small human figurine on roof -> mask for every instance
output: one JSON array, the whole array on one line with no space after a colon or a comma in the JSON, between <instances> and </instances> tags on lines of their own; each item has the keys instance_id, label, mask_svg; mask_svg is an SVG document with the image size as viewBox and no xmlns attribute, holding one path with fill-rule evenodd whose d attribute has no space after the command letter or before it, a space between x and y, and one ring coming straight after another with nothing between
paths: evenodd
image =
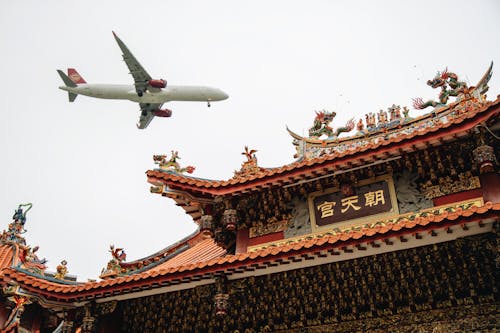
<instances>
[{"instance_id":1,"label":"small human figurine on roof","mask_svg":"<svg viewBox=\"0 0 500 333\"><path fill-rule=\"evenodd\" d=\"M387 122L387 113L386 111L381 109L378 114L378 120L379 126L381 125L385 125Z\"/></svg>"},{"instance_id":2,"label":"small human figurine on roof","mask_svg":"<svg viewBox=\"0 0 500 333\"><path fill-rule=\"evenodd\" d=\"M16 210L13 216L13 221L8 225L8 229L3 231L3 232L0 236L0 241L5 243L7 242L16 243L24 245L26 240L21 235L27 231L23 228L26 222L26 214L32 207L31 203L26 204L20 204ZM23 207L28 207L24 212Z\"/></svg>"},{"instance_id":3,"label":"small human figurine on roof","mask_svg":"<svg viewBox=\"0 0 500 333\"><path fill-rule=\"evenodd\" d=\"M48 261L45 259L39 259L37 253L39 249L39 245L32 248L30 246L26 246L22 245L20 248L20 252L19 257L21 261L20 267L37 274L43 275L46 268L45 263Z\"/></svg>"},{"instance_id":4,"label":"small human figurine on roof","mask_svg":"<svg viewBox=\"0 0 500 333\"><path fill-rule=\"evenodd\" d=\"M376 126L376 121L375 114L372 112L369 113L365 115L366 121L366 125L368 130L375 128Z\"/></svg>"},{"instance_id":5,"label":"small human figurine on roof","mask_svg":"<svg viewBox=\"0 0 500 333\"><path fill-rule=\"evenodd\" d=\"M55 273L54 278L60 280L64 280L68 272L67 266L67 262L66 260L62 260L60 264L56 267L56 275Z\"/></svg>"},{"instance_id":6,"label":"small human figurine on roof","mask_svg":"<svg viewBox=\"0 0 500 333\"><path fill-rule=\"evenodd\" d=\"M108 262L106 268L103 268L99 277L103 279L116 277L122 273L122 264L126 259L126 254L123 248L115 248L115 245L110 245L110 250L108 251L112 254L112 259Z\"/></svg>"},{"instance_id":7,"label":"small human figurine on roof","mask_svg":"<svg viewBox=\"0 0 500 333\"><path fill-rule=\"evenodd\" d=\"M358 132L362 132L364 129L364 124L362 119L360 118L356 126L357 126L357 128Z\"/></svg>"},{"instance_id":8,"label":"small human figurine on roof","mask_svg":"<svg viewBox=\"0 0 500 333\"><path fill-rule=\"evenodd\" d=\"M163 171L171 171L177 173L182 173L186 172L190 174L194 172L195 168L194 166L188 166L184 168L181 168L180 164L176 161L180 158L177 151L172 150L170 159L167 160L167 155L153 155L154 163L159 165L159 169Z\"/></svg>"},{"instance_id":9,"label":"small human figurine on roof","mask_svg":"<svg viewBox=\"0 0 500 333\"><path fill-rule=\"evenodd\" d=\"M30 203L26 204L20 204L15 212L13 216L13 220L17 221L23 225L25 224L26 220L26 213L32 208L32 204ZM25 207L26 206L29 208L25 211L24 212L22 207Z\"/></svg>"}]
</instances>

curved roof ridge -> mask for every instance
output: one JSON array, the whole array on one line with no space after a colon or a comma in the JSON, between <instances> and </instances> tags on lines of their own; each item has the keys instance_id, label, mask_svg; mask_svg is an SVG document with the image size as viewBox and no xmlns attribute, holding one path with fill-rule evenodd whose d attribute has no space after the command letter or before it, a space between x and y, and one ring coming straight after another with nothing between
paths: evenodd
<instances>
[{"instance_id":1,"label":"curved roof ridge","mask_svg":"<svg viewBox=\"0 0 500 333\"><path fill-rule=\"evenodd\" d=\"M188 175L171 170L165 170L160 168L156 168L150 171L158 171L158 172L170 174L175 176L179 176L183 178L198 180L209 181L215 181L220 182L224 180L218 180L206 178L199 177Z\"/></svg>"},{"instance_id":2,"label":"curved roof ridge","mask_svg":"<svg viewBox=\"0 0 500 333\"><path fill-rule=\"evenodd\" d=\"M202 235L199 229L173 244L153 254L141 259L135 260L131 262L117 262L115 258L111 259L110 263L113 262L113 265L117 264L117 267L110 269L108 262L108 267L103 272L100 277L106 280L119 276L130 276L146 272L158 270L158 267L164 267L164 264L176 259L178 256L182 256L185 252L190 253L197 248L197 245L205 241L204 235Z\"/></svg>"}]
</instances>

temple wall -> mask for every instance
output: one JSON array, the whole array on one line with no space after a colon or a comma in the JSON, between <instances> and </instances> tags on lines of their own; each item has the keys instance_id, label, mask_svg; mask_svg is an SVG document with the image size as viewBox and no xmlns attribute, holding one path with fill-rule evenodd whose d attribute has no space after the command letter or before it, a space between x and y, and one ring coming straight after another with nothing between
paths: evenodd
<instances>
[{"instance_id":1,"label":"temple wall","mask_svg":"<svg viewBox=\"0 0 500 333\"><path fill-rule=\"evenodd\" d=\"M488 233L454 241L346 261L262 276L228 281L229 305L226 316L217 316L215 312L214 297L217 292L213 284L186 290L119 302L117 311L122 314L120 328L121 332L292 332L436 332L432 330L440 329L444 332L492 332L497 328L498 284L496 234Z\"/></svg>"}]
</instances>

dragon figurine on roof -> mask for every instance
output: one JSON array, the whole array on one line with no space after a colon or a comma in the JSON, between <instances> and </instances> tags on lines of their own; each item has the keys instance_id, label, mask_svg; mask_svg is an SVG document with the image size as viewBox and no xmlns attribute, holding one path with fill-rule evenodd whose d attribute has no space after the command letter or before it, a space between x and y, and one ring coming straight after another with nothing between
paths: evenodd
<instances>
[{"instance_id":1,"label":"dragon figurine on roof","mask_svg":"<svg viewBox=\"0 0 500 333\"><path fill-rule=\"evenodd\" d=\"M344 127L340 127L333 130L329 125L331 121L335 118L336 114L335 112L329 112L325 110L319 111L321 112L316 111L316 116L314 120L313 126L309 130L309 137L314 138L318 138L325 135L329 138L337 138L340 133L346 132L350 132L354 127L354 120L353 118L348 121Z\"/></svg>"},{"instance_id":2,"label":"dragon figurine on roof","mask_svg":"<svg viewBox=\"0 0 500 333\"><path fill-rule=\"evenodd\" d=\"M159 169L162 171L170 171L176 173L181 173L181 174L186 172L190 174L194 172L195 168L194 166L181 167L177 160L180 159L177 151L171 151L172 154L170 159L167 159L167 155L154 155L153 157L154 163L159 165Z\"/></svg>"},{"instance_id":3,"label":"dragon figurine on roof","mask_svg":"<svg viewBox=\"0 0 500 333\"><path fill-rule=\"evenodd\" d=\"M435 126L436 121L447 122L453 117L462 115L487 103L485 93L489 90L488 83L492 76L493 62L491 62L487 70L475 86L469 86L446 68L443 72L439 72L433 79L426 83L433 88L442 87L437 101L431 100L426 102L421 98L413 99L413 106L417 109L424 109L430 106L436 107L433 111L426 115L415 118L409 117L409 109L405 106L401 106L394 104L386 110L381 109L378 113L370 112L365 115L365 123L361 118L355 124L354 119L349 120L344 127L334 129L329 126L337 114L323 110L316 113L313 125L308 131L309 137L302 136L286 128L288 132L293 138L293 144L296 151L293 158L302 159L312 159L327 155L342 154L350 150L357 150L370 144L379 145L389 141L399 136L403 137L427 127ZM344 132L350 132L355 126L358 133L341 138L337 137ZM450 97L456 97L455 101L448 103Z\"/></svg>"},{"instance_id":4,"label":"dragon figurine on roof","mask_svg":"<svg viewBox=\"0 0 500 333\"><path fill-rule=\"evenodd\" d=\"M460 97L462 95L476 95L476 97L485 93L488 89L488 82L492 75L493 62L491 62L490 66L482 78L475 87L470 87L464 82L459 80L457 74L448 71L448 68L441 72L437 72L436 76L431 80L427 80L427 84L434 89L441 87L441 91L438 97L439 101L429 100L425 103L422 98L417 98L413 99L413 105L415 109L424 109L430 106L435 107L440 107L445 106L448 102L449 97Z\"/></svg>"},{"instance_id":5,"label":"dragon figurine on roof","mask_svg":"<svg viewBox=\"0 0 500 333\"><path fill-rule=\"evenodd\" d=\"M436 76L431 80L427 80L427 85L431 86L434 89L441 87L441 91L439 95L439 101L429 100L424 103L422 98L417 98L413 99L413 105L415 109L424 109L430 106L436 107L446 105L450 96L455 97L462 93L466 93L468 91L468 87L466 83L458 80L458 76L454 72L449 72L447 68L442 72L437 72Z\"/></svg>"}]
</instances>

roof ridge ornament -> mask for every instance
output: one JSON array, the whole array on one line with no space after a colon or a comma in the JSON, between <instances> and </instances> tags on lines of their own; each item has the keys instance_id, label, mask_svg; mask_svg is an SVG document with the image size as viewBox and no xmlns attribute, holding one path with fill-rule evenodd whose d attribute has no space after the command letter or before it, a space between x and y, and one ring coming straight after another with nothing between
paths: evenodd
<instances>
[{"instance_id":1,"label":"roof ridge ornament","mask_svg":"<svg viewBox=\"0 0 500 333\"><path fill-rule=\"evenodd\" d=\"M32 203L25 204L19 204L18 208L16 209L12 218L14 220L8 225L8 229L3 231L0 237L0 243L7 244L12 244L14 243L22 245L26 245L25 237L20 236L28 231L24 227L26 220L26 214L32 207ZM23 207L28 207L24 212Z\"/></svg>"},{"instance_id":2,"label":"roof ridge ornament","mask_svg":"<svg viewBox=\"0 0 500 333\"><path fill-rule=\"evenodd\" d=\"M126 262L126 254L123 248L117 248L116 249L114 245L110 245L110 250L108 251L112 254L112 259L108 262L106 268L103 268L99 277L102 279L113 278L122 275L126 270L122 268L122 263Z\"/></svg>"},{"instance_id":3,"label":"roof ridge ornament","mask_svg":"<svg viewBox=\"0 0 500 333\"><path fill-rule=\"evenodd\" d=\"M37 253L39 246L32 247L26 244L26 240L22 235L28 231L24 227L26 220L26 215L33 205L31 202L26 204L19 204L12 218L13 222L8 225L8 229L3 231L0 237L0 244L13 245L17 245L19 249L17 253L18 257L19 267L33 273L43 275L46 268L45 264L47 260L38 258ZM26 210L22 209L27 206Z\"/></svg>"},{"instance_id":4,"label":"roof ridge ornament","mask_svg":"<svg viewBox=\"0 0 500 333\"><path fill-rule=\"evenodd\" d=\"M265 170L265 168L259 167L258 164L257 158L255 154L258 151L254 149L250 149L245 145L244 150L241 154L246 156L247 161L243 162L239 171L234 171L234 178L242 178L250 176L257 175L261 172Z\"/></svg>"},{"instance_id":5,"label":"roof ridge ornament","mask_svg":"<svg viewBox=\"0 0 500 333\"><path fill-rule=\"evenodd\" d=\"M160 165L158 170L168 172L179 173L181 174L186 172L190 174L194 172L195 168L194 166L188 166L183 169L177 161L180 158L177 151L172 150L170 159L167 159L167 154L159 155L153 155L153 159L155 164Z\"/></svg>"},{"instance_id":6,"label":"roof ridge ornament","mask_svg":"<svg viewBox=\"0 0 500 333\"><path fill-rule=\"evenodd\" d=\"M450 96L455 97L469 93L469 89L468 85L464 82L458 80L458 75L452 72L449 72L447 66L444 71L440 72L438 71L433 79L427 81L427 85L428 85L434 89L441 88L441 92L440 92L438 97L440 101L429 100L424 102L422 98L413 98L413 108L422 110L430 106L435 107L442 107L446 105Z\"/></svg>"},{"instance_id":7,"label":"roof ridge ornament","mask_svg":"<svg viewBox=\"0 0 500 333\"><path fill-rule=\"evenodd\" d=\"M329 112L324 109L320 111L315 111L316 115L315 120L314 118L313 126L309 128L309 138L319 138L326 135L328 139L336 139L341 133L345 132L349 132L353 130L355 126L354 123L354 118L349 119L345 125L345 126L334 129L328 125L332 122L336 115L336 111Z\"/></svg>"},{"instance_id":8,"label":"roof ridge ornament","mask_svg":"<svg viewBox=\"0 0 500 333\"><path fill-rule=\"evenodd\" d=\"M483 76L475 86L469 86L464 82L460 81L457 75L447 69L437 74L434 79L428 81L428 85L434 88L442 87L438 102L430 100L426 102L421 98L413 99L415 109L423 109L429 106L436 106L433 111L415 118L410 117L408 107L394 104L386 110L382 110L365 114L365 122L360 118L354 126L354 119L349 120L346 126L333 130L329 125L337 113L324 110L316 112L316 117L312 126L309 130L309 137L304 137L292 131L287 126L287 130L292 137L296 152L293 157L299 161L319 158L323 156L339 156L368 147L374 147L410 137L416 133L441 126L466 113L475 112L487 103L485 93L489 90L488 83L492 76L493 61ZM355 127L357 128L356 134L343 138L337 138L340 133L349 131ZM454 102L446 104L450 96L457 98Z\"/></svg>"},{"instance_id":9,"label":"roof ridge ornament","mask_svg":"<svg viewBox=\"0 0 500 333\"><path fill-rule=\"evenodd\" d=\"M486 96L485 95L489 88L488 83L492 76L493 60L488 69L475 87L469 87L466 82L459 81L458 75L449 71L447 66L444 71L440 72L438 71L433 79L427 81L427 84L434 89L441 88L441 90L438 96L439 101L429 100L425 102L422 98L413 98L413 108L422 110L430 106L436 108L440 108L447 105L449 97L457 97L456 101L459 102L464 99L472 97L480 100L484 100Z\"/></svg>"},{"instance_id":10,"label":"roof ridge ornament","mask_svg":"<svg viewBox=\"0 0 500 333\"><path fill-rule=\"evenodd\" d=\"M55 279L60 280L65 280L65 278L68 272L67 263L67 261L66 260L62 260L58 266L56 268L56 273L54 276Z\"/></svg>"}]
</instances>

